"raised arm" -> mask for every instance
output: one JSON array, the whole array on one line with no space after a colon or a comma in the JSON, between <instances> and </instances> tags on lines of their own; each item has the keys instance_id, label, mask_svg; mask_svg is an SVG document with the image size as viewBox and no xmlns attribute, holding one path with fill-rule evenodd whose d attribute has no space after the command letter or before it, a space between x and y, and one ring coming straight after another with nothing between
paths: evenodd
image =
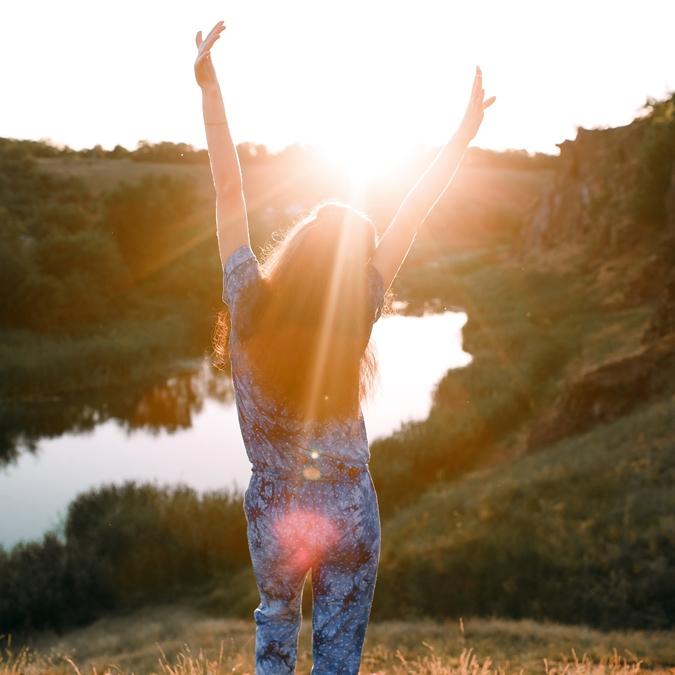
<instances>
[{"instance_id":1,"label":"raised arm","mask_svg":"<svg viewBox=\"0 0 675 675\"><path fill-rule=\"evenodd\" d=\"M210 54L210 50L225 29L222 21L215 26L203 41L201 30L196 37L198 52L195 67L195 77L202 91L203 114L212 173L216 194L216 210L217 232L221 262L223 266L230 254L239 247L249 244L249 235L246 208L243 194L241 172L237 152L230 133L220 88Z\"/></svg>"},{"instance_id":2,"label":"raised arm","mask_svg":"<svg viewBox=\"0 0 675 675\"><path fill-rule=\"evenodd\" d=\"M469 143L475 136L483 119L483 111L495 102L495 96L485 101L480 68L477 69L470 100L464 117L457 132L441 150L431 165L405 198L392 222L382 237L371 262L379 271L384 281L385 290L391 285L412 244L419 227L448 186L458 166Z\"/></svg>"}]
</instances>

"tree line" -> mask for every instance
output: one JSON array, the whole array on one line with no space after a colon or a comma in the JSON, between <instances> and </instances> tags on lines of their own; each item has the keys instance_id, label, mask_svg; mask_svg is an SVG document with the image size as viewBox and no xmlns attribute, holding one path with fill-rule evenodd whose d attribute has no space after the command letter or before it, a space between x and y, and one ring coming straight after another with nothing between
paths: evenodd
<instances>
[{"instance_id":1,"label":"tree line","mask_svg":"<svg viewBox=\"0 0 675 675\"><path fill-rule=\"evenodd\" d=\"M67 146L57 146L47 140L13 140L35 158L73 160L116 160L125 159L137 162L147 162L173 164L209 164L208 150L196 148L190 144L164 141L155 143L145 140L138 141L136 149L130 150L118 144L111 150L106 150L99 143L91 148L75 150ZM470 166L499 168L534 171L551 169L556 166L557 156L539 152L531 153L522 149L510 149L498 151L472 147L467 151L464 163ZM241 163L263 165L305 162L324 156L320 149L301 143L295 143L277 152L272 152L263 143L243 142L235 146ZM423 152L431 157L437 152L437 147Z\"/></svg>"}]
</instances>

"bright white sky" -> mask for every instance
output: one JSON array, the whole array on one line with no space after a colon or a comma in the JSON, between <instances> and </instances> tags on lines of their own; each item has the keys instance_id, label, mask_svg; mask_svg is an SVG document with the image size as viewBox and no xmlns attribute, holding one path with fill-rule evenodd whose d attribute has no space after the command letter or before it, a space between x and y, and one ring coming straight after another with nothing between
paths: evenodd
<instances>
[{"instance_id":1,"label":"bright white sky","mask_svg":"<svg viewBox=\"0 0 675 675\"><path fill-rule=\"evenodd\" d=\"M205 34L221 17L229 28L213 49L235 142L258 141L276 150L297 140L339 151L365 145L387 157L415 144L440 145L452 135L463 113L476 65L482 66L487 95L498 95L474 144L495 149L516 147L555 153L555 143L574 137L576 124L586 127L627 124L648 96L662 97L675 87L672 29L675 24L675 0L464 0L239 0L235 1L115 0L14 0L3 3L0 13L0 136L31 139L48 138L75 148L121 144L133 150L140 139L182 141L205 147L198 89L193 79L194 35L201 28Z\"/></svg>"}]
</instances>

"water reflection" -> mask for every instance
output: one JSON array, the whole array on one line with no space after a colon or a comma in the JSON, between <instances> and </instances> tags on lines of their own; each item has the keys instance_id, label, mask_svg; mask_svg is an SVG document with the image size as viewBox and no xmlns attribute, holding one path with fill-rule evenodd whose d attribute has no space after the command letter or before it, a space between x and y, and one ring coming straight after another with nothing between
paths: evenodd
<instances>
[{"instance_id":1,"label":"water reflection","mask_svg":"<svg viewBox=\"0 0 675 675\"><path fill-rule=\"evenodd\" d=\"M229 374L215 369L205 361L164 381L137 383L124 387L95 389L63 396L38 399L4 401L0 403L0 467L16 460L22 451L37 453L39 440L57 438L67 433L80 434L92 431L99 425L113 419L125 430L142 430L155 434L165 430L171 433L192 427L194 416L202 411L205 401L210 398L223 404L234 404L234 392Z\"/></svg>"},{"instance_id":2,"label":"water reflection","mask_svg":"<svg viewBox=\"0 0 675 675\"><path fill-rule=\"evenodd\" d=\"M205 360L196 372L181 374L153 387L143 395L136 407L135 413L129 423L129 429L143 429L156 433L161 430L174 431L191 427L194 414L202 411L204 402L207 398L226 404L234 404L234 392L230 375L211 367Z\"/></svg>"}]
</instances>

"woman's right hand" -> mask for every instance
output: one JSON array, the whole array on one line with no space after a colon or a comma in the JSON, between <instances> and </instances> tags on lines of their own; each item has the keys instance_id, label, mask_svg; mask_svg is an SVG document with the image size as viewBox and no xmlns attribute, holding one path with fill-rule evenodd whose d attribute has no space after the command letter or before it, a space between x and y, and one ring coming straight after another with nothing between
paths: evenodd
<instances>
[{"instance_id":1,"label":"woman's right hand","mask_svg":"<svg viewBox=\"0 0 675 675\"><path fill-rule=\"evenodd\" d=\"M490 99L484 100L485 91L482 87L482 73L479 67L477 67L472 91L465 115L460 125L458 134L468 142L472 140L476 135L484 118L484 110L493 104L497 98L493 96Z\"/></svg>"},{"instance_id":2,"label":"woman's right hand","mask_svg":"<svg viewBox=\"0 0 675 675\"><path fill-rule=\"evenodd\" d=\"M219 38L221 34L225 29L224 22L220 21L214 27L207 36L206 39L202 40L202 31L197 32L196 43L198 50L197 58L194 65L195 75L198 85L202 88L217 84L217 78L210 54L211 47Z\"/></svg>"}]
</instances>

